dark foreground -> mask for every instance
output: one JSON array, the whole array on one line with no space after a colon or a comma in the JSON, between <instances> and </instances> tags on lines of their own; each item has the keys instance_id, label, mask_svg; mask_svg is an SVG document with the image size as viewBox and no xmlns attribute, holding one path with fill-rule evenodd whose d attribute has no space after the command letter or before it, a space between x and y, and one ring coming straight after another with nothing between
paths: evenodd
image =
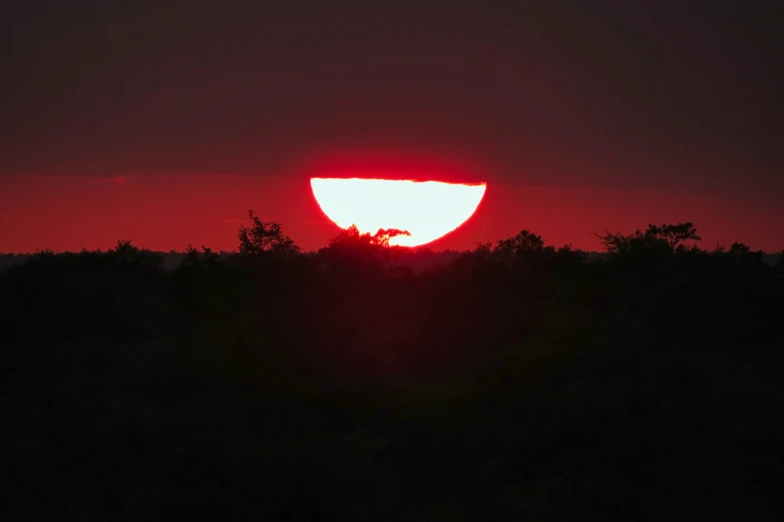
<instances>
[{"instance_id":1,"label":"dark foreground","mask_svg":"<svg viewBox=\"0 0 784 522\"><path fill-rule=\"evenodd\" d=\"M108 253L41 254L0 274L0 462L8 479L0 492L0 514L6 520L514 521L521 520L776 520L784 513L784 266L767 264L741 244L723 253L684 248L672 234L656 229L648 235L607 238L611 258L588 263L578 251L545 247L537 236L522 234L491 247L484 245L441 268L418 275L392 263L384 246L335 241L316 255L302 255L290 248L280 252L266 244L225 261L194 250L175 271L161 269L159 256L124 243Z\"/></svg>"}]
</instances>

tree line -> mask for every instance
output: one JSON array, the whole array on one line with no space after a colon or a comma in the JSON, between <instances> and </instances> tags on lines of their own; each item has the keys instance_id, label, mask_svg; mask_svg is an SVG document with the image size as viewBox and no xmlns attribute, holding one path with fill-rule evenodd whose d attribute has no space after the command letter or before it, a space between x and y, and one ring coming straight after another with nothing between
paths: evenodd
<instances>
[{"instance_id":1,"label":"tree line","mask_svg":"<svg viewBox=\"0 0 784 522\"><path fill-rule=\"evenodd\" d=\"M232 520L596 520L600 519L691 520L716 517L766 521L784 513L781 458L784 438L784 259L769 262L744 243L708 250L699 247L700 236L692 223L652 225L629 234L599 234L607 254L596 257L568 245L552 246L529 229L415 270L405 249L389 244L402 230L361 233L355 226L342 231L316 252L303 252L279 224L250 213L250 222L238 230L238 252L227 254L190 246L177 266L163 267L163 255L120 240L110 251L39 252L0 273L0 449L11 483L0 502L5 519L151 520L203 516Z\"/></svg>"}]
</instances>

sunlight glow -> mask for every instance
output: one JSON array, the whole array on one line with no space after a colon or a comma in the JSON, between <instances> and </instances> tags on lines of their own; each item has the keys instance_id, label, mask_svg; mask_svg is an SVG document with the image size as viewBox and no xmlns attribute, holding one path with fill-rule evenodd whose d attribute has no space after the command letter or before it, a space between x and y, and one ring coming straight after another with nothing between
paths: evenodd
<instances>
[{"instance_id":1,"label":"sunlight glow","mask_svg":"<svg viewBox=\"0 0 784 522\"><path fill-rule=\"evenodd\" d=\"M322 210L335 224L344 229L354 224L363 232L375 233L380 229L396 228L409 231L411 235L394 237L389 244L412 247L427 244L458 228L474 214L486 191L486 183L474 184L462 184L431 181L420 182L404 180L345 178L311 178L311 186L315 197Z\"/></svg>"}]
</instances>

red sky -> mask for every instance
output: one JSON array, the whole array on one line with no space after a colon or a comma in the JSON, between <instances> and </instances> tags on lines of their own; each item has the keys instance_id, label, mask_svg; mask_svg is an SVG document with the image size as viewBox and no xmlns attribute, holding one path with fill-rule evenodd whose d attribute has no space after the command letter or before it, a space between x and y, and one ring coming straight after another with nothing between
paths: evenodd
<instances>
[{"instance_id":1,"label":"red sky","mask_svg":"<svg viewBox=\"0 0 784 522\"><path fill-rule=\"evenodd\" d=\"M282 222L285 231L307 250L321 248L338 229L323 216L311 193L307 177L284 176L266 177L243 175L174 175L170 176L130 176L122 178L26 176L4 186L0 220L7 225L0 232L0 251L27 252L46 247L59 250L112 247L118 239L130 238L138 245L161 250L182 250L189 244L233 251L237 246L236 231L247 219L247 209L256 209L264 219ZM607 230L629 232L652 223L672 223L689 220L695 223L708 249L720 242L727 246L734 241L743 241L755 248L776 252L784 247L780 231L784 229L784 219L775 202L672 191L542 187L490 182L484 201L472 218L460 229L430 245L434 250L471 248L477 241L495 241L526 228L544 235L548 244L572 243L576 247L598 251L600 243L590 234Z\"/></svg>"},{"instance_id":2,"label":"red sky","mask_svg":"<svg viewBox=\"0 0 784 522\"><path fill-rule=\"evenodd\" d=\"M182 249L189 244L234 249L236 230L251 207L265 219L278 221L306 249L321 247L335 231L319 212L307 186L314 159L339 151L343 158L372 156L439 163L430 177L488 182L487 197L471 221L432 248L464 248L529 228L554 243L597 249L592 230L631 232L650 223L693 221L708 246L739 241L770 252L784 248L784 173L784 106L779 98L784 89L784 43L778 21L781 2L716 0L606 1L601 2L524 0L509 3L305 1L290 3L214 0L109 2L91 0L12 2L13 7L0 13L0 224L0 252L111 246L121 237L155 249Z\"/></svg>"}]
</instances>

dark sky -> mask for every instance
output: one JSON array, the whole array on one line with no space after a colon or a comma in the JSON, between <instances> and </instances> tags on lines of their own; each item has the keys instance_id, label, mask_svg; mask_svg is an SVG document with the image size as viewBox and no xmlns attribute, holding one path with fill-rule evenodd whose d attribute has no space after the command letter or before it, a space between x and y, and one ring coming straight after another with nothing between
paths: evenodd
<instances>
[{"instance_id":1,"label":"dark sky","mask_svg":"<svg viewBox=\"0 0 784 522\"><path fill-rule=\"evenodd\" d=\"M95 1L5 2L0 10L2 33L0 119L0 251L43 247L78 248L80 244L94 246L130 235L156 248L181 248L193 241L231 249L235 243L236 223L250 206L269 219L279 220L307 247L318 247L329 236L307 192L308 165L324 155L433 158L465 166L466 175L489 183L488 197L473 220L449 245L466 246L535 225L553 242L584 246L589 231L607 227L631 230L662 219L690 219L714 241L745 241L758 248L782 249L784 182L784 106L780 97L784 87L781 1L632 1L401 2Z\"/></svg>"}]
</instances>

